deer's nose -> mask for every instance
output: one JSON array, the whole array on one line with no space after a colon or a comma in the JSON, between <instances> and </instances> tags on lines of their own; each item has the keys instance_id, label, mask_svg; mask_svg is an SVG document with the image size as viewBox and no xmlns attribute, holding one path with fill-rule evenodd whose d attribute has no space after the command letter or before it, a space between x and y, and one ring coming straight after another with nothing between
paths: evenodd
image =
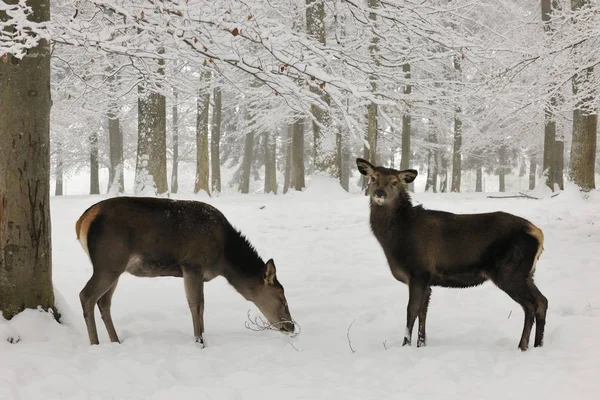
<instances>
[{"instance_id":1,"label":"deer's nose","mask_svg":"<svg viewBox=\"0 0 600 400\"><path fill-rule=\"evenodd\" d=\"M376 197L384 198L385 196L385 191L381 189L378 189L374 192L373 196Z\"/></svg>"}]
</instances>

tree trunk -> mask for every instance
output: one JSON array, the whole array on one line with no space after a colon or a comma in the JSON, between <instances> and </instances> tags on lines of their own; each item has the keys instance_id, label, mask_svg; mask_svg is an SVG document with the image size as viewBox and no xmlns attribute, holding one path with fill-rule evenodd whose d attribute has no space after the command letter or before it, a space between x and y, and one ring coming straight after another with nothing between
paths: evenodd
<instances>
[{"instance_id":1,"label":"tree trunk","mask_svg":"<svg viewBox=\"0 0 600 400\"><path fill-rule=\"evenodd\" d=\"M276 163L276 139L275 135L268 132L267 131L264 135L265 168L265 185L264 189L265 193L272 193L277 194Z\"/></svg>"},{"instance_id":2,"label":"tree trunk","mask_svg":"<svg viewBox=\"0 0 600 400\"><path fill-rule=\"evenodd\" d=\"M555 173L554 178L555 182L559 187L560 190L564 190L564 141L555 141L554 148L554 156L555 158L553 162Z\"/></svg>"},{"instance_id":3,"label":"tree trunk","mask_svg":"<svg viewBox=\"0 0 600 400\"><path fill-rule=\"evenodd\" d=\"M475 191L478 192L483 192L483 179L482 174L483 176L482 166L481 162L478 162L476 168L476 187Z\"/></svg>"},{"instance_id":4,"label":"tree trunk","mask_svg":"<svg viewBox=\"0 0 600 400\"><path fill-rule=\"evenodd\" d=\"M294 189L301 192L305 185L304 156L304 122L299 117L293 124L292 128L293 132L292 145L292 173L291 184Z\"/></svg>"},{"instance_id":5,"label":"tree trunk","mask_svg":"<svg viewBox=\"0 0 600 400\"><path fill-rule=\"evenodd\" d=\"M462 162L461 158L462 146L462 122L460 118L461 108L457 105L455 106L454 129L453 158L451 190L453 192L460 192L461 186ZM461 69L460 60L458 56L455 56L453 61L455 72L457 76L457 81L460 81Z\"/></svg>"},{"instance_id":6,"label":"tree trunk","mask_svg":"<svg viewBox=\"0 0 600 400\"><path fill-rule=\"evenodd\" d=\"M349 165L349 155L348 146L346 142L343 138L343 132L341 127L339 127L337 137L337 155L339 175L339 180L342 187L345 191L349 192L349 178L350 174Z\"/></svg>"},{"instance_id":7,"label":"tree trunk","mask_svg":"<svg viewBox=\"0 0 600 400\"><path fill-rule=\"evenodd\" d=\"M178 179L179 149L179 124L178 101L178 92L174 91L174 103L172 107L172 123L173 127L172 148L172 164L171 187L171 193L178 193Z\"/></svg>"},{"instance_id":8,"label":"tree trunk","mask_svg":"<svg viewBox=\"0 0 600 400\"><path fill-rule=\"evenodd\" d=\"M324 91L324 83L315 80L310 87L311 92L317 94L325 105L326 109L316 104L311 104L311 113L316 121L312 121L313 137L314 144L313 153L313 160L316 171L326 172L335 177L339 177L339 171L336 171L335 152L332 148L325 148L323 145L323 138L330 134L329 130L331 123L331 118L329 110L330 101L330 97L328 93ZM306 28L308 36L315 39L324 46L326 45L325 22L325 8L324 1L320 0L306 0ZM322 89L319 85L323 85Z\"/></svg>"},{"instance_id":9,"label":"tree trunk","mask_svg":"<svg viewBox=\"0 0 600 400\"><path fill-rule=\"evenodd\" d=\"M136 172L134 190L136 194L164 194L168 192L166 163L166 102L164 96L138 86L138 146L136 166Z\"/></svg>"},{"instance_id":10,"label":"tree trunk","mask_svg":"<svg viewBox=\"0 0 600 400\"><path fill-rule=\"evenodd\" d=\"M62 196L64 193L63 183L64 177L63 150L63 146L61 142L58 142L57 145L56 159L55 180L55 196Z\"/></svg>"},{"instance_id":11,"label":"tree trunk","mask_svg":"<svg viewBox=\"0 0 600 400\"><path fill-rule=\"evenodd\" d=\"M250 181L252 165L253 161L254 145L254 130L246 134L245 141L244 153L241 168L241 176L239 188L239 191L244 194L248 194L250 189Z\"/></svg>"},{"instance_id":12,"label":"tree trunk","mask_svg":"<svg viewBox=\"0 0 600 400\"><path fill-rule=\"evenodd\" d=\"M448 186L448 160L446 154L444 153L446 152L442 153L440 158L441 170L442 178L440 182L440 192L443 193L447 192Z\"/></svg>"},{"instance_id":13,"label":"tree trunk","mask_svg":"<svg viewBox=\"0 0 600 400\"><path fill-rule=\"evenodd\" d=\"M109 142L110 162L109 179L108 192L114 195L124 193L124 171L123 148L123 137L119 118L114 113L110 112L106 114L108 119Z\"/></svg>"},{"instance_id":14,"label":"tree trunk","mask_svg":"<svg viewBox=\"0 0 600 400\"><path fill-rule=\"evenodd\" d=\"M595 188L595 161L597 141L597 110L594 106L595 94L591 88L590 93L576 104L576 108L573 112L573 128L570 158L569 178L584 191L589 191ZM590 86L590 82L594 81L594 73L593 68L589 68L573 78L572 88L574 96L578 94L580 87ZM576 10L589 3L589 0L571 0L572 9Z\"/></svg>"},{"instance_id":15,"label":"tree trunk","mask_svg":"<svg viewBox=\"0 0 600 400\"><path fill-rule=\"evenodd\" d=\"M435 194L437 191L438 170L439 156L439 151L435 148L430 148L428 152L427 177L425 191L432 190ZM433 126L430 127L431 130L428 136L428 140L433 146L437 145L437 136L434 130Z\"/></svg>"},{"instance_id":16,"label":"tree trunk","mask_svg":"<svg viewBox=\"0 0 600 400\"><path fill-rule=\"evenodd\" d=\"M378 112L378 105L374 102L370 102L367 107L367 119L368 123L367 130L367 145L364 149L364 158L374 165L377 165L377 152L378 126L377 122ZM370 40L369 50L372 63L377 66L379 65L378 54L378 46L379 38L375 35L373 35ZM375 97L377 90L377 80L376 76L372 75L369 77L370 85L370 90ZM368 4L369 8L374 9L379 8L379 0L368 0ZM375 26L377 18L377 14L373 12L369 13L369 19L374 22L370 23ZM368 182L366 176L361 176L362 188L366 188Z\"/></svg>"},{"instance_id":17,"label":"tree trunk","mask_svg":"<svg viewBox=\"0 0 600 400\"><path fill-rule=\"evenodd\" d=\"M209 93L202 95L199 92L197 102L196 142L197 156L196 173L194 193L197 193L202 190L203 190L210 194L209 181L209 142L208 133L210 97Z\"/></svg>"},{"instance_id":18,"label":"tree trunk","mask_svg":"<svg viewBox=\"0 0 600 400\"><path fill-rule=\"evenodd\" d=\"M402 124L402 136L401 167L400 165L401 170L410 169L411 143L411 118L410 109L403 115ZM411 65L407 63L403 65L404 78L408 80L411 79ZM412 91L412 87L410 84L406 84L404 88L404 94L408 96ZM414 183L410 183L408 187L410 191L414 191Z\"/></svg>"},{"instance_id":19,"label":"tree trunk","mask_svg":"<svg viewBox=\"0 0 600 400\"><path fill-rule=\"evenodd\" d=\"M98 131L93 131L89 137L90 145L90 194L92 195L100 193L99 186L99 165L98 142Z\"/></svg>"},{"instance_id":20,"label":"tree trunk","mask_svg":"<svg viewBox=\"0 0 600 400\"><path fill-rule=\"evenodd\" d=\"M287 127L287 138L285 142L285 160L284 179L283 194L287 193L291 184L292 166L292 152L293 130L293 124L289 124Z\"/></svg>"},{"instance_id":21,"label":"tree trunk","mask_svg":"<svg viewBox=\"0 0 600 400\"><path fill-rule=\"evenodd\" d=\"M220 154L221 127L222 113L222 104L221 87L214 87L213 102L214 102L212 119L211 142L211 167L212 171L211 180L211 188L213 192L221 192Z\"/></svg>"},{"instance_id":22,"label":"tree trunk","mask_svg":"<svg viewBox=\"0 0 600 400\"><path fill-rule=\"evenodd\" d=\"M555 155L556 127L554 112L558 102L556 96L552 96L549 103L544 110L544 137L543 170L546 177L546 185L554 192L554 184L557 183L557 175L555 161L558 161ZM554 30L550 23L551 12L559 6L557 0L541 0L542 20L544 24L544 31L548 34L552 34ZM558 163L564 164L564 160Z\"/></svg>"},{"instance_id":23,"label":"tree trunk","mask_svg":"<svg viewBox=\"0 0 600 400\"><path fill-rule=\"evenodd\" d=\"M536 181L537 163L537 159L533 155L530 160L529 179L529 190L533 190L535 189Z\"/></svg>"},{"instance_id":24,"label":"tree trunk","mask_svg":"<svg viewBox=\"0 0 600 400\"><path fill-rule=\"evenodd\" d=\"M24 309L40 307L45 310L52 309L56 318L60 317L54 308L54 294L52 284L52 268L50 204L50 131L49 127L51 102L50 81L50 45L45 39L40 39L37 46L28 50L24 58L20 60L6 52L0 61L0 179L0 310L4 318L9 320ZM34 12L27 18L36 23L50 20L50 0L28 0L27 5ZM7 20L6 13L0 13L0 19Z\"/></svg>"},{"instance_id":25,"label":"tree trunk","mask_svg":"<svg viewBox=\"0 0 600 400\"><path fill-rule=\"evenodd\" d=\"M506 148L502 145L499 150L499 160L500 166L498 170L499 182L499 192L505 192L505 183L506 167L507 161Z\"/></svg>"}]
</instances>

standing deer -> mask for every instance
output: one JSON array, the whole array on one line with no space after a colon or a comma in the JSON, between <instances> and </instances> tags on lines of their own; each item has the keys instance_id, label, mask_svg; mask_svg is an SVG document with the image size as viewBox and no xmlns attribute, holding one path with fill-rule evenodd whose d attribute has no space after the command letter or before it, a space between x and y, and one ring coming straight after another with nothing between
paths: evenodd
<instances>
[{"instance_id":1,"label":"standing deer","mask_svg":"<svg viewBox=\"0 0 600 400\"><path fill-rule=\"evenodd\" d=\"M274 327L283 332L294 332L294 327L283 288L277 279L275 265L272 258L265 263L245 237L231 225L220 211L206 203L155 198L127 197L118 197L102 201L88 208L76 223L77 238L93 264L93 274L81 292L80 297L90 343L99 344L93 309L97 303L111 342L120 342L111 317L111 300L120 276L124 271L139 277L173 276L183 278L186 297L191 311L195 341L204 348L204 283L218 276L223 276L244 297L255 304Z\"/></svg>"},{"instance_id":2,"label":"standing deer","mask_svg":"<svg viewBox=\"0 0 600 400\"><path fill-rule=\"evenodd\" d=\"M525 314L525 321L519 347L522 351L527 350L534 319L536 323L535 347L542 346L548 301L535 285L533 279L536 262L543 249L543 232L526 219L502 212L475 214L459 214L425 209L421 206L413 206L406 186L417 177L417 171L412 169L400 171L380 166L376 167L360 157L356 161L359 172L369 178L368 191L370 198L370 224L373 232L383 249L393 276L409 286L406 331L402 345L410 345L415 321L419 317L418 347L426 345L426 319L431 293L431 286L458 288L474 287L490 280L521 306Z\"/></svg>"}]
</instances>

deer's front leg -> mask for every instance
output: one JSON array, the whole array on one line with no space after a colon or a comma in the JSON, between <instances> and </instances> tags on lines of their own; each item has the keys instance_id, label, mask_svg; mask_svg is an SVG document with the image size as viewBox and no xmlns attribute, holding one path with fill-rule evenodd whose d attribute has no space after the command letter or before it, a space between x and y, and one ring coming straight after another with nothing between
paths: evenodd
<instances>
[{"instance_id":1,"label":"deer's front leg","mask_svg":"<svg viewBox=\"0 0 600 400\"><path fill-rule=\"evenodd\" d=\"M203 318L204 308L204 295L203 291L204 283L204 279L203 274L199 271L182 268L186 296L192 317L195 340L201 348L205 347L203 336L204 330L204 322Z\"/></svg>"},{"instance_id":2,"label":"deer's front leg","mask_svg":"<svg viewBox=\"0 0 600 400\"><path fill-rule=\"evenodd\" d=\"M415 321L423 304L423 299L426 293L427 286L425 283L418 279L411 278L409 282L409 299L407 309L407 322L403 345L411 345L412 333Z\"/></svg>"},{"instance_id":3,"label":"deer's front leg","mask_svg":"<svg viewBox=\"0 0 600 400\"><path fill-rule=\"evenodd\" d=\"M426 320L431 294L432 292L430 287L428 286L425 290L423 297L421 308L418 315L419 322L417 347L422 347L426 346Z\"/></svg>"}]
</instances>

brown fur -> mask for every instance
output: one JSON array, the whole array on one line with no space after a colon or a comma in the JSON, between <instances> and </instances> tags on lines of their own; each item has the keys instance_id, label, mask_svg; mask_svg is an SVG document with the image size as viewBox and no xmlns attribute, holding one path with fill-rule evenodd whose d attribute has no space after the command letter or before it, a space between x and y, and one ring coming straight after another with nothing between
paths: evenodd
<instances>
[{"instance_id":1,"label":"brown fur","mask_svg":"<svg viewBox=\"0 0 600 400\"><path fill-rule=\"evenodd\" d=\"M398 171L390 168L376 167L362 159L356 159L359 172L369 177L368 191L371 202L371 228L383 249L394 277L409 286L409 303L407 307L407 323L404 344L410 344L413 326L418 315L419 321L418 346L425 345L425 322L432 286L463 288L477 286L490 279L524 308L525 322L519 346L523 350L527 349L533 322L536 321L535 347L542 345L547 306L548 302L533 282L533 272L543 247L543 232L530 222L517 216L501 212L477 214L458 214L413 207L407 188L417 175L417 170Z\"/></svg>"},{"instance_id":2,"label":"brown fur","mask_svg":"<svg viewBox=\"0 0 600 400\"><path fill-rule=\"evenodd\" d=\"M88 233L91 224L97 216L102 211L102 207L99 203L87 209L81 216L76 223L76 230L77 240L79 240L85 252L89 255L89 251L87 243Z\"/></svg>"},{"instance_id":3,"label":"brown fur","mask_svg":"<svg viewBox=\"0 0 600 400\"><path fill-rule=\"evenodd\" d=\"M292 332L294 328L282 285L278 282L274 261L270 260L265 263L245 237L232 226L221 212L206 203L152 198L130 197L118 197L103 201L89 208L76 222L76 230L80 243L89 256L94 270L93 275L80 293L81 302L91 344L98 344L98 339L94 316L94 306L98 306L112 342L119 342L110 313L111 300L120 275L125 272L141 277L175 276L183 278L186 295L191 312L196 341L203 345L204 284L217 276L224 276L233 287L248 300L254 302L271 323L281 331Z\"/></svg>"}]
</instances>

